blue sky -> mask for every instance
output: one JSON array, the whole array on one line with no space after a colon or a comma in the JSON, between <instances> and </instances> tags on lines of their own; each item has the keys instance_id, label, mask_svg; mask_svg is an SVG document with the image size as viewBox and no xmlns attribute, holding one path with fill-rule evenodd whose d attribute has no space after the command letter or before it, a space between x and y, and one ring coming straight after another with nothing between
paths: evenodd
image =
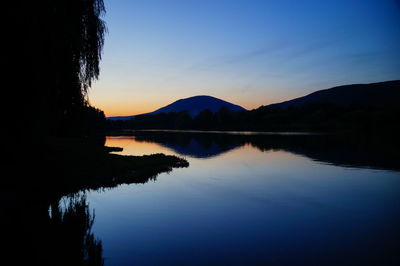
<instances>
[{"instance_id":1,"label":"blue sky","mask_svg":"<svg viewBox=\"0 0 400 266\"><path fill-rule=\"evenodd\" d=\"M107 13L104 18L108 27L100 77L90 91L89 98L92 104L105 111L107 115L131 115L151 111L178 99L198 95L210 95L221 98L250 109L304 95L317 90L345 84L376 82L400 78L400 3L394 0L365 0L305 1L206 0L166 0L162 1L142 0L105 0Z\"/></svg>"}]
</instances>

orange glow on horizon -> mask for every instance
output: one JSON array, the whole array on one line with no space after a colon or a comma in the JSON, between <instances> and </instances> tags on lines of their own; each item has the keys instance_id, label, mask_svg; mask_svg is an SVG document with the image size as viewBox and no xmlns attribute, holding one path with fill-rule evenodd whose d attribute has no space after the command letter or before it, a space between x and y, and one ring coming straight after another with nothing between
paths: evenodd
<instances>
[{"instance_id":1,"label":"orange glow on horizon","mask_svg":"<svg viewBox=\"0 0 400 266\"><path fill-rule=\"evenodd\" d=\"M92 105L104 111L106 116L106 117L119 116L126 116L137 115L152 112L171 103L175 101L186 97L177 97L179 98L163 99L156 99L149 101L142 101L138 100L134 101L129 101L126 99L122 99L119 101L108 101L106 100L102 101L98 99L95 101L91 101ZM232 100L227 97L217 97L227 101L241 106L249 110L255 109L261 106L288 100L288 97L270 97L270 99L264 101L263 98L258 97L241 99L242 100Z\"/></svg>"},{"instance_id":2,"label":"orange glow on horizon","mask_svg":"<svg viewBox=\"0 0 400 266\"><path fill-rule=\"evenodd\" d=\"M195 93L191 94L178 92L174 93L172 91L168 94L162 92L147 94L145 92L136 94L129 92L122 94L116 94L111 90L103 90L101 91L94 89L89 97L91 105L105 112L106 117L117 116L128 116L148 113L170 104L178 100L198 95L209 95L241 106L249 110L255 109L261 106L289 100L304 95L293 95L289 90L281 91L273 91L269 93L262 92L247 94L230 94L223 93L219 94L209 93Z\"/></svg>"},{"instance_id":3,"label":"orange glow on horizon","mask_svg":"<svg viewBox=\"0 0 400 266\"><path fill-rule=\"evenodd\" d=\"M157 106L153 106L155 107L149 105L145 106L137 105L133 106L117 105L113 105L109 104L111 105L96 105L95 107L100 109L104 111L106 117L119 116L126 116L137 115L146 113L151 112L161 107Z\"/></svg>"}]
</instances>

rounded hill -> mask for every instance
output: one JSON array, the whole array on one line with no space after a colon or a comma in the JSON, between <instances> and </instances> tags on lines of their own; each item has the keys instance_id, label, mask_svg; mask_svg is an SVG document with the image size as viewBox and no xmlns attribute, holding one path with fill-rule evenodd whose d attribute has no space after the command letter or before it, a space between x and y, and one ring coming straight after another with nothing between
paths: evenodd
<instances>
[{"instance_id":1,"label":"rounded hill","mask_svg":"<svg viewBox=\"0 0 400 266\"><path fill-rule=\"evenodd\" d=\"M215 97L204 95L200 95L191 97L188 98L180 99L168 105L149 113L141 114L142 115L151 115L163 113L169 113L187 111L192 118L196 116L203 111L207 109L214 113L218 112L223 106L229 110L234 112L241 111L246 111L246 109L240 106L223 100ZM132 118L136 116L120 116L118 117L108 117L108 119L113 120L127 120Z\"/></svg>"},{"instance_id":2,"label":"rounded hill","mask_svg":"<svg viewBox=\"0 0 400 266\"><path fill-rule=\"evenodd\" d=\"M165 113L186 111L193 117L197 116L201 111L208 109L214 113L221 109L223 107L227 108L231 111L245 111L246 109L242 107L220 99L215 97L204 95L198 95L200 96L195 96L178 100L149 114L154 114Z\"/></svg>"}]
</instances>

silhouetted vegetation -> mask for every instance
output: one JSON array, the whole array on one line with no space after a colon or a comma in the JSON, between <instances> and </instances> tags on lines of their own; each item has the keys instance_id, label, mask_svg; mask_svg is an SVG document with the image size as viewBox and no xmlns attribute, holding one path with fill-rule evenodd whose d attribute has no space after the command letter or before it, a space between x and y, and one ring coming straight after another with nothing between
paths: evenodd
<instances>
[{"instance_id":1,"label":"silhouetted vegetation","mask_svg":"<svg viewBox=\"0 0 400 266\"><path fill-rule=\"evenodd\" d=\"M268 131L353 131L371 132L386 130L395 131L399 131L400 127L397 121L400 114L400 105L392 105L379 107L365 106L344 106L332 104L308 104L303 106L283 108L274 106L263 106L251 111L235 112L230 111L226 108L222 108L214 114L206 109L197 116L192 119L186 112L174 113L165 113L154 115L141 115L129 120L122 121L108 120L108 128L113 129L171 129L194 130L215 130Z\"/></svg>"},{"instance_id":2,"label":"silhouetted vegetation","mask_svg":"<svg viewBox=\"0 0 400 266\"><path fill-rule=\"evenodd\" d=\"M87 96L88 90L92 83L99 75L99 67L106 29L102 16L105 12L103 0L57 0L53 1L18 1L12 4L9 13L14 16L10 24L9 46L7 52L13 55L8 65L10 74L9 78L15 82L9 91L17 103L13 111L10 126L18 132L23 131L25 144L33 144L42 145L41 140L47 135L84 135L92 132L85 120L96 111L96 117L102 119L101 111L91 108Z\"/></svg>"}]
</instances>

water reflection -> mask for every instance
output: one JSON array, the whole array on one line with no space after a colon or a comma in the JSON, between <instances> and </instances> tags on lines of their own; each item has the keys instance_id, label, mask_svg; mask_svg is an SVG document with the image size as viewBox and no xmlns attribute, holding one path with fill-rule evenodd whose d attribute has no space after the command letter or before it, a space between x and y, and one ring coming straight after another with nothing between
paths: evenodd
<instances>
[{"instance_id":1,"label":"water reflection","mask_svg":"<svg viewBox=\"0 0 400 266\"><path fill-rule=\"evenodd\" d=\"M104 265L103 250L102 242L95 235L92 230L95 219L94 209L90 210L89 204L85 194L81 193L51 200L45 196L37 195L30 197L31 201L22 200L19 202L12 200L8 201L7 198L2 198L2 222L6 222L5 226L2 226L2 236L3 250L2 257L3 265L10 265L71 266L71 265L100 266Z\"/></svg>"},{"instance_id":2,"label":"water reflection","mask_svg":"<svg viewBox=\"0 0 400 266\"><path fill-rule=\"evenodd\" d=\"M132 181L137 184L125 185L103 191L90 191L39 203L32 201L32 206L18 205L18 211L24 226L7 227L13 235L10 245L19 246L28 235L36 243L22 243L31 249L30 253L23 251L28 261L35 255L43 265L102 265L104 261L108 265L332 265L354 264L367 265L398 265L399 259L398 237L400 190L398 146L388 139L363 137L288 135L248 135L209 133L137 132L133 135L108 137L106 145L125 148L121 154L132 155L160 153L186 155L190 163L190 167L177 169L170 174L162 174L157 178ZM393 169L397 171L370 170L370 167L380 169ZM22 254L17 252L14 259Z\"/></svg>"},{"instance_id":3,"label":"water reflection","mask_svg":"<svg viewBox=\"0 0 400 266\"><path fill-rule=\"evenodd\" d=\"M91 230L95 219L94 209L91 213L86 199L86 195L82 193L78 193L62 198L60 201L51 203L49 210L48 223L48 235L51 245L49 245L50 256L46 256L53 265L88 265L99 266L104 265L102 242L95 237Z\"/></svg>"},{"instance_id":4,"label":"water reflection","mask_svg":"<svg viewBox=\"0 0 400 266\"><path fill-rule=\"evenodd\" d=\"M266 135L258 134L223 134L214 132L212 133L161 131L133 131L130 136L123 136L125 142L121 141L121 137L113 137L107 140L112 142L114 138L119 140L117 145L121 145L125 147L133 146L124 152L149 152L153 151L170 152L194 158L207 158L214 157L233 150L244 145L250 145L262 151L281 150L287 151L295 154L305 156L313 160L335 165L353 167L364 167L382 169L400 170L400 153L398 149L397 140L389 139L382 136L376 137L357 135L358 136L341 135L277 134L270 134ZM153 146L156 143L162 146Z\"/></svg>"},{"instance_id":5,"label":"water reflection","mask_svg":"<svg viewBox=\"0 0 400 266\"><path fill-rule=\"evenodd\" d=\"M111 137L107 139L107 146L124 146L126 154L137 152L179 154L183 146L194 148L186 155L191 166L158 176L157 182L150 182L143 185L123 185L103 193L89 192L88 199L98 215L93 231L102 239L107 265L397 265L400 260L398 242L400 236L399 225L400 180L398 171L374 170L367 167L387 169L397 166L393 161L389 164L381 162L389 158L396 158L390 147L378 145L379 141L359 138L354 139L326 136L317 139L304 136L233 136L221 134L139 132L131 137ZM206 157L195 155L199 148L203 154L216 145L222 152ZM375 161L370 153L376 152L385 159ZM189 145L194 141L199 145ZM233 149L223 149L235 145ZM324 163L314 162L318 159Z\"/></svg>"}]
</instances>

